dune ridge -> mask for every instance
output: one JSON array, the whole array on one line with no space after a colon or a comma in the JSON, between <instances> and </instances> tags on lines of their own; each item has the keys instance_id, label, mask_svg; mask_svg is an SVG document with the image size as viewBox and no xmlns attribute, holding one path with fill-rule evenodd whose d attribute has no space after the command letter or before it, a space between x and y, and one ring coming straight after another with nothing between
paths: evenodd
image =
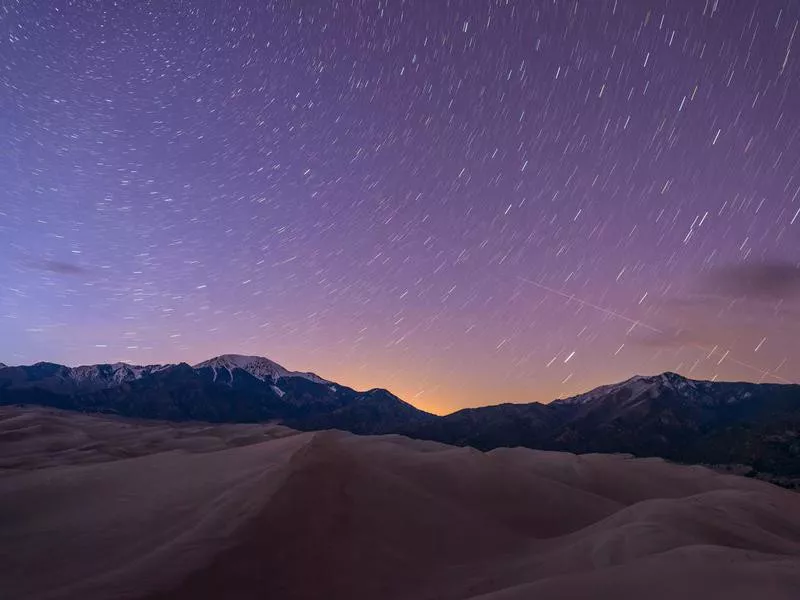
<instances>
[{"instance_id":1,"label":"dune ridge","mask_svg":"<svg viewBox=\"0 0 800 600\"><path fill-rule=\"evenodd\" d=\"M654 459L636 459L619 455L584 455L501 448L487 453L392 435L363 437L335 431L300 433L275 425L221 425L144 422L34 408L2 407L0 413L0 589L15 600L118 597L151 600L210 598L520 600L524 598L767 598L796 598L800 583L800 495L762 482Z\"/></svg>"}]
</instances>

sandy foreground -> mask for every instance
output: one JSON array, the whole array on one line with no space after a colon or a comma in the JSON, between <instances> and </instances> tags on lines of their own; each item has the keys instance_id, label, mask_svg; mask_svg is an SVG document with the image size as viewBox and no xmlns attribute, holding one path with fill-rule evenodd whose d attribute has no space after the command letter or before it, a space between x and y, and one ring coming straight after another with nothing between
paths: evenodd
<instances>
[{"instance_id":1,"label":"sandy foreground","mask_svg":"<svg viewBox=\"0 0 800 600\"><path fill-rule=\"evenodd\" d=\"M360 437L338 432L300 433L274 425L178 424L127 420L31 408L0 407L0 594L5 600L108 599L406 599L410 600L635 599L800 599L800 495L757 481L651 459L500 449L487 453L395 436Z\"/></svg>"}]
</instances>

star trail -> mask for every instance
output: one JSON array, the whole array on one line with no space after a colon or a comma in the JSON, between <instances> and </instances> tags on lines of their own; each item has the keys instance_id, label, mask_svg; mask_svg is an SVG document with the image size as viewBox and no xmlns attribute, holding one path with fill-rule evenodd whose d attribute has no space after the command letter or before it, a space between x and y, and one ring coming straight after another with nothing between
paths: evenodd
<instances>
[{"instance_id":1,"label":"star trail","mask_svg":"<svg viewBox=\"0 0 800 600\"><path fill-rule=\"evenodd\" d=\"M424 409L440 412L499 402L549 401L634 375L670 371L701 379L800 382L800 5L790 0L309 1L245 2L5 2L0 9L0 362L194 362L225 352L255 354L359 388L384 387Z\"/></svg>"}]
</instances>

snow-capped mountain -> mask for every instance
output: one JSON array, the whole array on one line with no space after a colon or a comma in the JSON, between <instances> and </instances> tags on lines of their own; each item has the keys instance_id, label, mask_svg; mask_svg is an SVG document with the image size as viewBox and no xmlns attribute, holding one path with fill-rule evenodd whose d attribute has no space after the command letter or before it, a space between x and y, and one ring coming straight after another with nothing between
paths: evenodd
<instances>
[{"instance_id":1,"label":"snow-capped mountain","mask_svg":"<svg viewBox=\"0 0 800 600\"><path fill-rule=\"evenodd\" d=\"M50 363L0 368L0 403L32 403L77 410L108 412L136 417L181 420L202 420L216 422L248 422L277 420L301 429L341 428L360 433L384 433L432 416L404 402L385 390L358 391L326 380L312 373L291 371L264 357L225 354L191 366L186 363L142 366L121 363L71 367Z\"/></svg>"},{"instance_id":2,"label":"snow-capped mountain","mask_svg":"<svg viewBox=\"0 0 800 600\"><path fill-rule=\"evenodd\" d=\"M0 362L0 369L10 370L5 374L18 384L25 381L42 383L47 382L46 388L54 389L60 387L75 389L103 389L135 381L157 372L174 368L177 364L133 365L121 362L110 364L84 365L72 367L46 362L40 362L28 366L10 367ZM192 368L197 371L210 370L214 381L231 383L238 372L247 374L260 381L274 383L282 378L299 377L321 384L332 383L312 373L290 371L279 364L264 357L226 354L196 364Z\"/></svg>"},{"instance_id":3,"label":"snow-capped mountain","mask_svg":"<svg viewBox=\"0 0 800 600\"><path fill-rule=\"evenodd\" d=\"M568 398L556 400L551 404L573 406L584 405L604 399L624 389L632 400L642 400L657 396L665 389L681 390L685 392L696 388L694 381L671 372L666 372L657 375L647 376L638 375L619 383L601 386L586 393Z\"/></svg>"},{"instance_id":4,"label":"snow-capped mountain","mask_svg":"<svg viewBox=\"0 0 800 600\"><path fill-rule=\"evenodd\" d=\"M138 379L165 367L161 365L139 366L122 363L109 364L87 365L72 367L46 362L41 362L28 366L11 367L6 365L0 366L0 371L14 386L43 388L56 392L71 392L104 389L124 384Z\"/></svg>"},{"instance_id":5,"label":"snow-capped mountain","mask_svg":"<svg viewBox=\"0 0 800 600\"><path fill-rule=\"evenodd\" d=\"M194 369L212 369L215 381L220 371L227 372L228 379L232 381L236 370L241 370L262 381L270 380L275 381L281 377L287 376L291 373L280 365L268 359L262 357L231 354L225 354L199 363L193 366Z\"/></svg>"},{"instance_id":6,"label":"snow-capped mountain","mask_svg":"<svg viewBox=\"0 0 800 600\"><path fill-rule=\"evenodd\" d=\"M233 380L236 370L241 370L262 381L270 380L274 382L281 378L288 377L301 377L322 384L331 383L326 380L312 373L290 371L277 363L263 357L232 354L225 354L194 365L193 369L212 369L216 381L220 371L225 372L229 381Z\"/></svg>"}]
</instances>

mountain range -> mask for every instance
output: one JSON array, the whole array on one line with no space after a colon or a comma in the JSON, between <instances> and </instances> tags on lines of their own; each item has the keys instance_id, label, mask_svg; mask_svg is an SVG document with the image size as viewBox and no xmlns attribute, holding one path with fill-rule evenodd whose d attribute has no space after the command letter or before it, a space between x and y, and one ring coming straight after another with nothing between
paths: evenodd
<instances>
[{"instance_id":1,"label":"mountain range","mask_svg":"<svg viewBox=\"0 0 800 600\"><path fill-rule=\"evenodd\" d=\"M291 371L266 358L228 354L192 366L185 363L141 366L120 363L73 367L49 363L12 367L0 365L0 404L34 404L84 412L108 413L131 417L177 421L246 422L275 421L299 430L339 429L361 434L393 433L484 450L516 446L581 453L627 453L639 456L658 456L680 462L709 464L733 471L762 477L792 487L800 483L800 385L791 385L695 381L673 373L637 377L552 403L504 404L466 409L442 417L420 410L381 388L361 392L310 373Z\"/></svg>"},{"instance_id":2,"label":"mountain range","mask_svg":"<svg viewBox=\"0 0 800 600\"><path fill-rule=\"evenodd\" d=\"M433 417L382 389L374 389L362 392L326 380L312 373L290 371L266 358L228 354L190 366L186 363L162 365L135 366L121 363L73 367L42 362L33 365L0 368L0 404L33 404L86 412L100 412L132 417L178 421L241 422L279 421L293 428L308 430L337 428L357 433L388 433Z\"/></svg>"}]
</instances>

